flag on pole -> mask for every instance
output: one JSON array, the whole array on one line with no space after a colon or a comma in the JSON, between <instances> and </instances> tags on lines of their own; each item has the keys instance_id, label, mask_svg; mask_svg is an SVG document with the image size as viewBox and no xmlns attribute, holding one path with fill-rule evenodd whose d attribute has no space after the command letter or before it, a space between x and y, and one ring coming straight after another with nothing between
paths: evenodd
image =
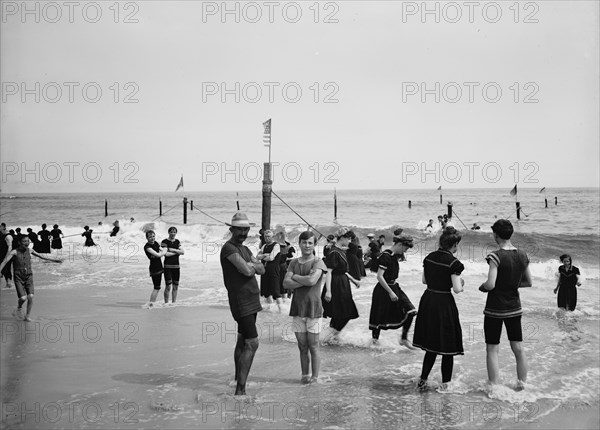
<instances>
[{"instance_id":1,"label":"flag on pole","mask_svg":"<svg viewBox=\"0 0 600 430\"><path fill-rule=\"evenodd\" d=\"M175 192L177 192L181 187L182 189L184 185L183 180L183 176L181 176L181 178L176 188Z\"/></svg>"},{"instance_id":2,"label":"flag on pole","mask_svg":"<svg viewBox=\"0 0 600 430\"><path fill-rule=\"evenodd\" d=\"M440 190L440 192L442 188L441 184L437 189L438 190Z\"/></svg>"},{"instance_id":3,"label":"flag on pole","mask_svg":"<svg viewBox=\"0 0 600 430\"><path fill-rule=\"evenodd\" d=\"M513 189L510 191L510 195L512 196L516 196L517 194L517 185L515 185Z\"/></svg>"},{"instance_id":4,"label":"flag on pole","mask_svg":"<svg viewBox=\"0 0 600 430\"><path fill-rule=\"evenodd\" d=\"M540 193L544 192L546 188L544 187L538 192Z\"/></svg>"},{"instance_id":5,"label":"flag on pole","mask_svg":"<svg viewBox=\"0 0 600 430\"><path fill-rule=\"evenodd\" d=\"M271 143L271 118L263 123L264 131L263 138L264 146L266 147L270 147Z\"/></svg>"}]
</instances>

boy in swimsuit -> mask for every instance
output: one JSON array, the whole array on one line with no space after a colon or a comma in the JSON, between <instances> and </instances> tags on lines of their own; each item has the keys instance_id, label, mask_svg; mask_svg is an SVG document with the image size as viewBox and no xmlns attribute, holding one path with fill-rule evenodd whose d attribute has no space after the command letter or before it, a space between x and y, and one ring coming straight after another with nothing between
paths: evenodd
<instances>
[{"instance_id":1,"label":"boy in swimsuit","mask_svg":"<svg viewBox=\"0 0 600 430\"><path fill-rule=\"evenodd\" d=\"M30 240L28 236L21 236L18 247L8 253L0 265L0 272L6 266L11 259L13 259L13 263L14 281L18 297L18 308L13 312L13 316L18 319L22 319L22 307L27 299L27 309L24 321L31 321L30 316L33 304L34 286L31 265L31 254L41 259L57 263L62 263L62 260L42 256L35 251L29 250Z\"/></svg>"}]
</instances>

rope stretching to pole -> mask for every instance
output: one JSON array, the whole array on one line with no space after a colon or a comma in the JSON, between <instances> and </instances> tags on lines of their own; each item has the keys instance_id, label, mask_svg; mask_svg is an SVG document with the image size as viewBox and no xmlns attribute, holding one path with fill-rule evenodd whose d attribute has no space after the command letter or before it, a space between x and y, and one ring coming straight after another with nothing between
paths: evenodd
<instances>
[{"instance_id":1,"label":"rope stretching to pole","mask_svg":"<svg viewBox=\"0 0 600 430\"><path fill-rule=\"evenodd\" d=\"M466 229L468 230L468 228L463 222L457 214L454 208L453 212Z\"/></svg>"},{"instance_id":2,"label":"rope stretching to pole","mask_svg":"<svg viewBox=\"0 0 600 430\"><path fill-rule=\"evenodd\" d=\"M307 221L297 212L292 208L282 199L272 190L271 189L272 194L276 197L286 206L303 221L311 228L321 235L322 237L326 237L324 235Z\"/></svg>"},{"instance_id":3,"label":"rope stretching to pole","mask_svg":"<svg viewBox=\"0 0 600 430\"><path fill-rule=\"evenodd\" d=\"M191 210L195 210L216 221L222 224L227 225L226 223L222 221L215 218L201 210L201 209L194 208Z\"/></svg>"}]
</instances>

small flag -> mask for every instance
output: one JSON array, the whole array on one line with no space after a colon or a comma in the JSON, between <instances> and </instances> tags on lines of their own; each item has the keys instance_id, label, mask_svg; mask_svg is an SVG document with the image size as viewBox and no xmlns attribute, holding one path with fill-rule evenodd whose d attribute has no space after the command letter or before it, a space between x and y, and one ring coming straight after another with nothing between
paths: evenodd
<instances>
[{"instance_id":1,"label":"small flag","mask_svg":"<svg viewBox=\"0 0 600 430\"><path fill-rule=\"evenodd\" d=\"M515 185L513 189L510 191L510 195L512 196L516 196L517 194L517 185Z\"/></svg>"},{"instance_id":2,"label":"small flag","mask_svg":"<svg viewBox=\"0 0 600 430\"><path fill-rule=\"evenodd\" d=\"M540 193L544 192L546 188L544 187L538 192Z\"/></svg>"},{"instance_id":3,"label":"small flag","mask_svg":"<svg viewBox=\"0 0 600 430\"><path fill-rule=\"evenodd\" d=\"M270 147L271 143L271 119L270 119L263 123L264 131L263 138L264 146L266 147Z\"/></svg>"},{"instance_id":4,"label":"small flag","mask_svg":"<svg viewBox=\"0 0 600 430\"><path fill-rule=\"evenodd\" d=\"M442 187L441 185L436 189L439 191L441 191Z\"/></svg>"},{"instance_id":5,"label":"small flag","mask_svg":"<svg viewBox=\"0 0 600 430\"><path fill-rule=\"evenodd\" d=\"M181 178L176 188L175 192L177 192L181 187L182 189L184 185L183 180L183 176L181 176Z\"/></svg>"}]
</instances>

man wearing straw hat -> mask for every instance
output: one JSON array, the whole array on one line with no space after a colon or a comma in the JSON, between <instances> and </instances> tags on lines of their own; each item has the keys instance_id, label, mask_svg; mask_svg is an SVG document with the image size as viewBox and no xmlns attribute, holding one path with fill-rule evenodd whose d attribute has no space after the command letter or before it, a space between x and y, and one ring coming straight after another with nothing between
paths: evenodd
<instances>
[{"instance_id":1,"label":"man wearing straw hat","mask_svg":"<svg viewBox=\"0 0 600 430\"><path fill-rule=\"evenodd\" d=\"M232 223L228 224L232 237L222 247L220 257L225 287L227 288L231 313L238 326L238 335L234 353L236 389L235 395L245 395L246 382L253 360L254 356L259 344L256 323L257 313L263 309L260 303L260 290L255 275L261 275L265 273L265 269L262 263L255 258L249 248L243 244L247 238L250 227L254 225L248 222L247 215L238 211L232 218Z\"/></svg>"}]
</instances>

